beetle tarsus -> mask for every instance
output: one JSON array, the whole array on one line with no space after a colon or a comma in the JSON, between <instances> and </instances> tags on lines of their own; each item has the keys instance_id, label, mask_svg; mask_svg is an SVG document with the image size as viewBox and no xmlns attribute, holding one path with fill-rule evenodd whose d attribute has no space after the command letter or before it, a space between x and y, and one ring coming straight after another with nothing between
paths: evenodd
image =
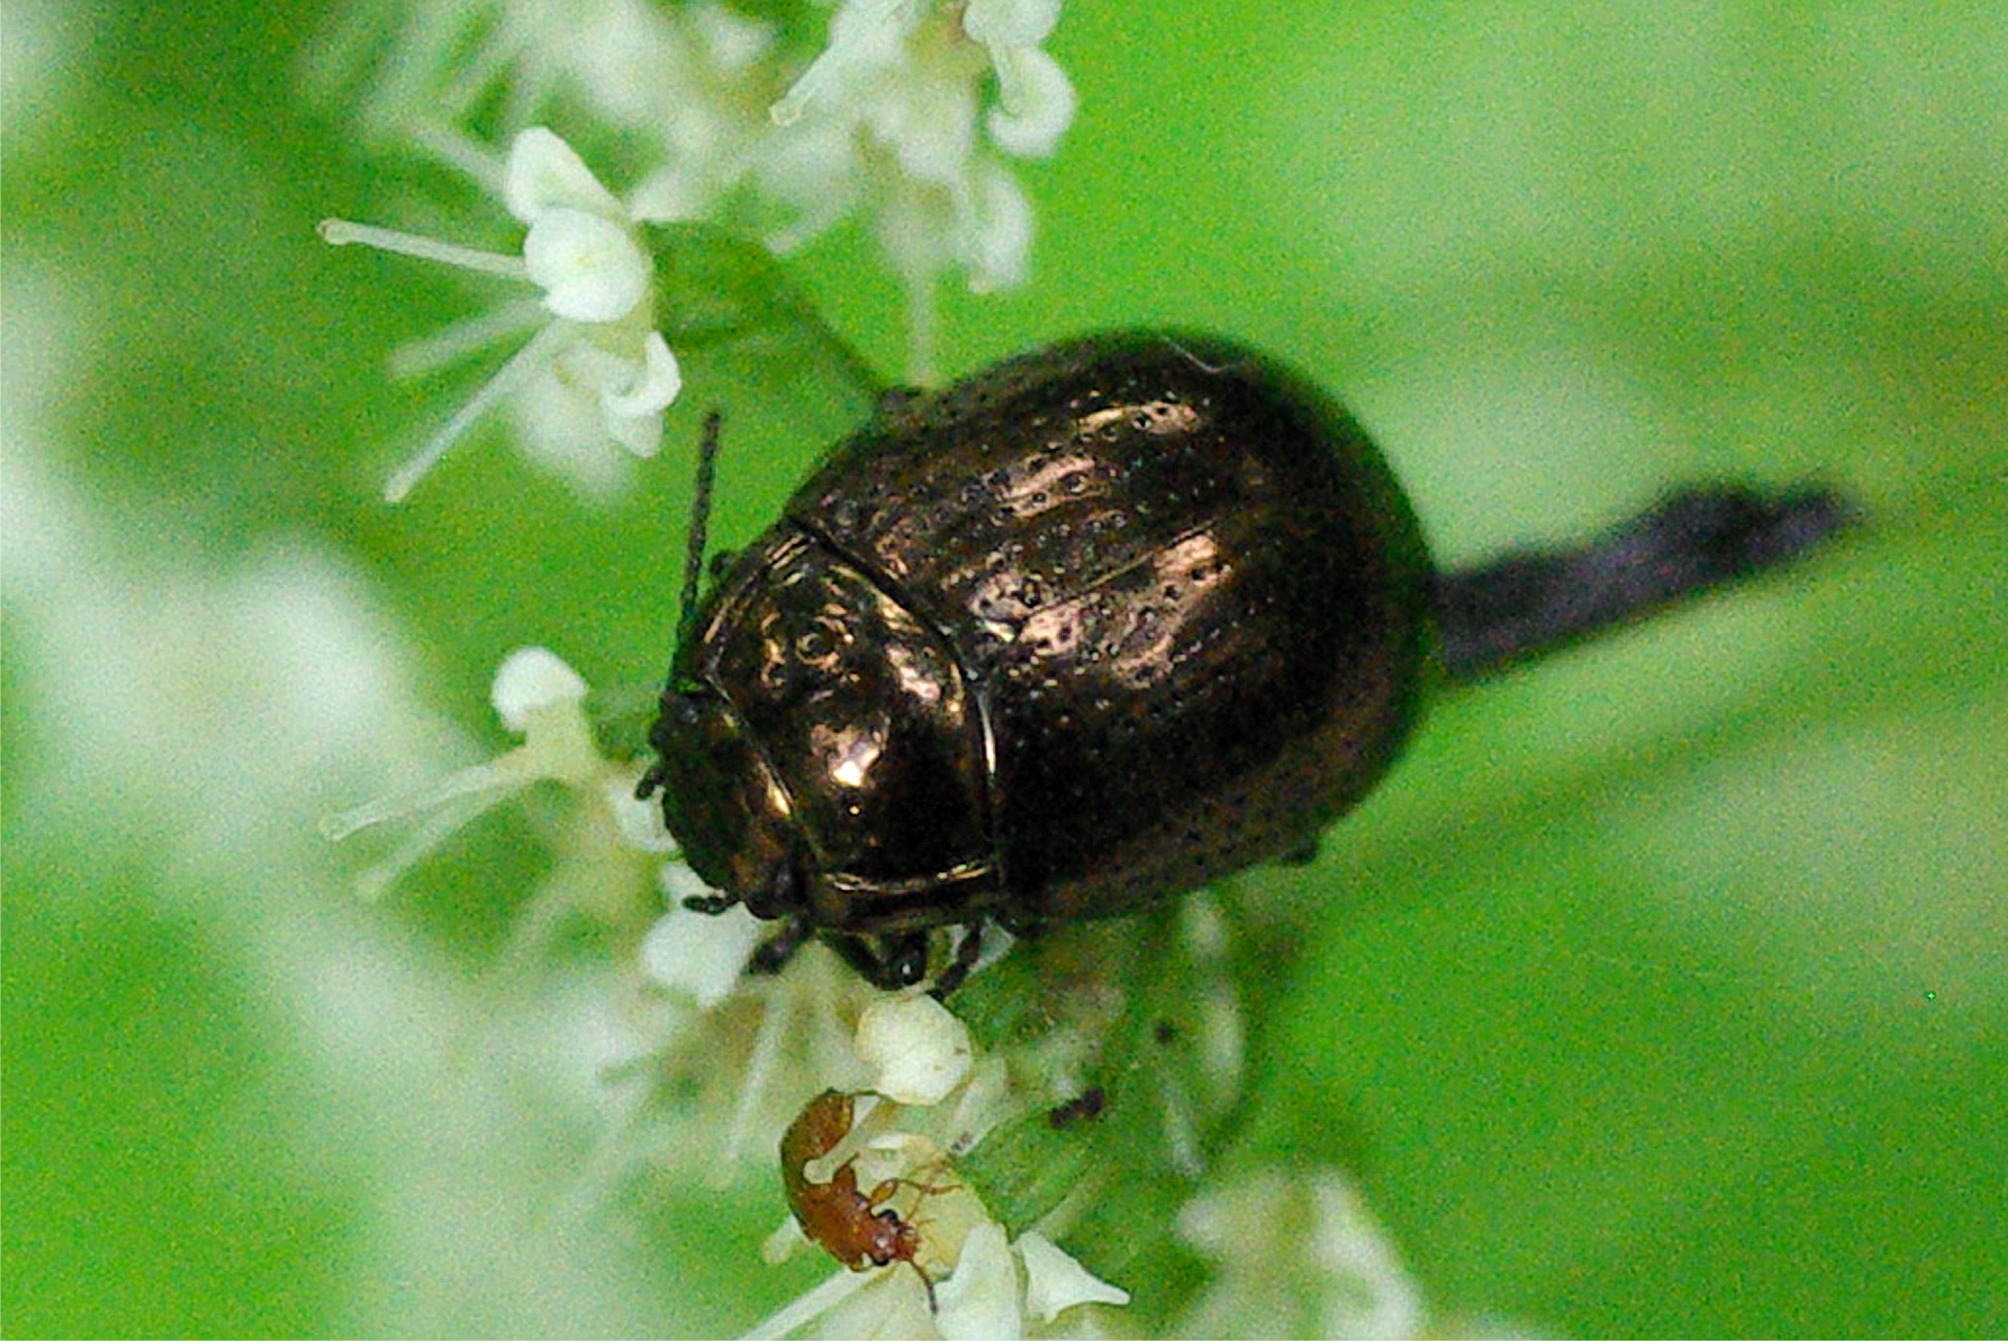
<instances>
[{"instance_id":1,"label":"beetle tarsus","mask_svg":"<svg viewBox=\"0 0 2008 1341\"><path fill-rule=\"evenodd\" d=\"M896 415L910 408L927 394L922 388L911 386L893 386L885 389L879 393L875 408L878 415L884 417Z\"/></svg>"},{"instance_id":2,"label":"beetle tarsus","mask_svg":"<svg viewBox=\"0 0 2008 1341\"><path fill-rule=\"evenodd\" d=\"M1296 867L1312 865L1318 858L1320 851L1319 837L1314 835L1300 843L1287 849L1277 857L1279 864Z\"/></svg>"},{"instance_id":3,"label":"beetle tarsus","mask_svg":"<svg viewBox=\"0 0 2008 1341\"><path fill-rule=\"evenodd\" d=\"M952 961L937 979L929 994L942 1001L964 983L980 958L982 950L982 924L978 922L966 926Z\"/></svg>"},{"instance_id":4,"label":"beetle tarsus","mask_svg":"<svg viewBox=\"0 0 2008 1341\"><path fill-rule=\"evenodd\" d=\"M836 934L825 938L849 965L880 990L895 991L914 985L925 977L928 957L928 935L924 930L879 936Z\"/></svg>"},{"instance_id":5,"label":"beetle tarsus","mask_svg":"<svg viewBox=\"0 0 2008 1341\"><path fill-rule=\"evenodd\" d=\"M779 932L756 948L748 963L748 972L762 976L771 976L779 973L791 960L812 934L812 929L805 920L797 918L786 919Z\"/></svg>"}]
</instances>

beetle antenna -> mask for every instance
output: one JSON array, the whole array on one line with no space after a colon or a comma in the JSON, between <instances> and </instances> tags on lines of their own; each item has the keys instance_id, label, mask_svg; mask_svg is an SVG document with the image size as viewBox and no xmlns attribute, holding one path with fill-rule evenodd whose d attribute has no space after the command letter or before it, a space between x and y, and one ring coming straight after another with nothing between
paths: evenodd
<instances>
[{"instance_id":1,"label":"beetle antenna","mask_svg":"<svg viewBox=\"0 0 2008 1341\"><path fill-rule=\"evenodd\" d=\"M720 447L722 414L717 408L707 414L703 426L687 541L685 569L680 601L676 646L680 648L686 644L694 625L704 562L716 462Z\"/></svg>"}]
</instances>

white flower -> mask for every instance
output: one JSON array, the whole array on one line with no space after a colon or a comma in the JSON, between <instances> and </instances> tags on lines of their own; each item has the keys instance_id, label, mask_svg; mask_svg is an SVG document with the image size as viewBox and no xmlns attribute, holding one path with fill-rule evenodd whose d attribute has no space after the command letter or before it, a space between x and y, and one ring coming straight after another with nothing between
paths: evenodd
<instances>
[{"instance_id":1,"label":"white flower","mask_svg":"<svg viewBox=\"0 0 2008 1341\"><path fill-rule=\"evenodd\" d=\"M1075 115L1075 94L1064 72L1040 46L1058 17L1058 0L845 0L832 19L830 44L771 110L784 135L753 168L764 190L803 207L797 227L773 239L782 250L861 201L877 209L876 233L909 286L916 378L929 375L934 279L949 268L960 268L977 291L1017 284L1025 277L1032 235L1031 208L1015 178L990 148L1015 158L1050 154ZM985 107L986 78L995 73L997 104Z\"/></svg>"},{"instance_id":2,"label":"white flower","mask_svg":"<svg viewBox=\"0 0 2008 1341\"><path fill-rule=\"evenodd\" d=\"M1024 1104L1023 1095L1012 1095L1006 1060L995 1054L975 1062L968 1029L930 996L877 996L858 1019L857 1055L880 1068L877 1094L852 1095L850 1128L787 1176L823 1184L845 1171L856 1187L891 1190L872 1213L893 1216L912 1230L911 1255L861 1273L846 1269L756 1326L751 1336L780 1337L806 1328L824 1336L1017 1337L1048 1327L1062 1314L1083 1303L1128 1304L1128 1293L1095 1277L1042 1233L1030 1231L1012 1241L972 1187L960 1178L947 1152L971 1150L997 1121ZM775 1263L810 1245L802 1226L792 1218L768 1240L763 1256ZM892 1088L919 1079L925 1094L902 1099Z\"/></svg>"},{"instance_id":3,"label":"white flower","mask_svg":"<svg viewBox=\"0 0 2008 1341\"><path fill-rule=\"evenodd\" d=\"M929 0L845 0L830 22L830 44L771 109L776 124L793 125L818 102L868 110L895 149L910 155L927 136L972 140L967 125L903 118L870 104L893 93L888 104L897 105L899 87L934 86L934 108L941 110L949 90L967 94L973 112L976 89L984 75L994 70L1001 105L990 110L986 123L1000 148L1016 157L1048 156L1073 118L1076 97L1064 72L1040 46L1058 21L1059 0L968 0L967 4ZM938 174L950 165L938 160L931 167ZM919 161L908 164L927 172Z\"/></svg>"},{"instance_id":4,"label":"white flower","mask_svg":"<svg viewBox=\"0 0 2008 1341\"><path fill-rule=\"evenodd\" d=\"M1178 1236L1217 1264L1212 1280L1177 1327L1175 1334L1310 1335L1334 1337L1415 1337L1432 1329L1418 1287L1403 1268L1396 1250L1345 1175L1332 1167L1295 1170L1267 1169L1194 1199L1181 1210L1177 1223Z\"/></svg>"},{"instance_id":5,"label":"white flower","mask_svg":"<svg viewBox=\"0 0 2008 1341\"><path fill-rule=\"evenodd\" d=\"M685 908L683 897L707 892L689 869L677 863L665 864L662 883L669 898L669 911L653 925L639 949L642 969L649 979L669 991L688 997L700 1010L709 1011L732 995L752 954L772 930L738 904L714 915Z\"/></svg>"},{"instance_id":6,"label":"white flower","mask_svg":"<svg viewBox=\"0 0 2008 1341\"><path fill-rule=\"evenodd\" d=\"M323 220L321 235L332 244L358 243L527 282L543 291L535 307L512 306L453 328L403 357L407 369L436 367L517 330L542 327L391 477L386 497L397 502L489 408L510 401L532 458L561 469L592 493L606 493L625 477L604 449L608 441L641 458L659 449L664 411L682 389L679 364L655 325L652 298L654 268L629 211L598 181L570 146L546 128L532 127L514 138L503 170L502 195L507 209L528 228L520 257L491 253L338 219Z\"/></svg>"},{"instance_id":7,"label":"white flower","mask_svg":"<svg viewBox=\"0 0 2008 1341\"><path fill-rule=\"evenodd\" d=\"M904 1104L936 1104L967 1077L973 1064L972 1043L967 1026L930 995L882 997L868 1005L860 1019L857 1032L857 1048L861 1057L878 1072L871 1088L896 1102Z\"/></svg>"},{"instance_id":8,"label":"white flower","mask_svg":"<svg viewBox=\"0 0 2008 1341\"><path fill-rule=\"evenodd\" d=\"M1065 1313L1082 1304L1127 1305L1129 1293L1094 1276L1070 1256L1035 1231L1010 1241L1003 1225L982 1214L958 1224L953 1244L930 1245L954 1264L951 1271L933 1285L933 1309L918 1274L901 1261L863 1273L841 1271L749 1330L748 1338L777 1338L799 1333L825 1337L902 1336L989 1341L1043 1334ZM925 1238L942 1236L936 1223L915 1218Z\"/></svg>"},{"instance_id":9,"label":"white flower","mask_svg":"<svg viewBox=\"0 0 2008 1341\"><path fill-rule=\"evenodd\" d=\"M578 791L592 805L599 806L611 796L632 796L640 773L639 765L608 760L600 754L583 707L586 683L554 653L538 646L513 651L498 669L490 698L506 728L523 736L523 744L491 760L459 770L413 794L380 800L325 818L321 831L332 840L341 840L364 829L399 820L416 820L414 830L392 855L366 872L359 883L365 898L375 898L450 835L492 807L541 781L554 781ZM638 867L659 861L660 843L628 846L622 836L634 822L608 807L605 830L614 837L607 860L619 860L622 853Z\"/></svg>"},{"instance_id":10,"label":"white flower","mask_svg":"<svg viewBox=\"0 0 2008 1341\"><path fill-rule=\"evenodd\" d=\"M805 68L792 72L781 64L798 48L792 31L816 20L817 6L785 7L775 20L751 18L713 0L663 6L640 0L588 0L555 8L532 0L471 0L392 10L337 41L321 61L323 85L360 85L368 122L447 162L481 176L485 157L466 127L498 112L506 126L521 126L560 102L619 136L637 163L631 217L655 221L723 219L785 253L853 214L870 227L909 289L913 380L929 381L936 283L957 270L979 291L1018 284L1027 274L1033 213L1008 161L1051 155L1076 114L1076 92L1044 45L1059 16L1060 0L844 0L831 8L826 49ZM559 463L589 488L610 489L622 476L622 458L590 453L607 435L545 380L516 397L529 451Z\"/></svg>"},{"instance_id":11,"label":"white flower","mask_svg":"<svg viewBox=\"0 0 2008 1341\"><path fill-rule=\"evenodd\" d=\"M639 168L630 204L635 217L654 220L704 218L738 181L754 141L770 126L766 109L780 80L777 25L713 0L685 0L673 6L639 0L444 0L354 0L349 22L314 53L312 72L323 96L359 105L365 126L460 168L475 160L464 127L499 113L505 130L525 126L558 104L617 135Z\"/></svg>"}]
</instances>

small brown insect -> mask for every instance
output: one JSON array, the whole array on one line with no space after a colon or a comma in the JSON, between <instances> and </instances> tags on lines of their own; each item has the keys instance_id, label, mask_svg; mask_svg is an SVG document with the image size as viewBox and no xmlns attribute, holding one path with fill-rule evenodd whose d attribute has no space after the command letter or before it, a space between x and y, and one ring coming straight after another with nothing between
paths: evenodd
<instances>
[{"instance_id":1,"label":"small brown insect","mask_svg":"<svg viewBox=\"0 0 2008 1341\"><path fill-rule=\"evenodd\" d=\"M805 1234L852 1271L864 1271L902 1261L912 1265L926 1289L931 1311L935 1302L931 1280L915 1259L921 1245L918 1227L887 1204L902 1185L914 1186L896 1178L882 1181L869 1194L859 1191L854 1158L838 1166L826 1182L813 1182L807 1177L806 1165L834 1149L853 1126L853 1099L850 1094L827 1089L804 1108L784 1133L780 1147L783 1185L792 1211Z\"/></svg>"}]
</instances>

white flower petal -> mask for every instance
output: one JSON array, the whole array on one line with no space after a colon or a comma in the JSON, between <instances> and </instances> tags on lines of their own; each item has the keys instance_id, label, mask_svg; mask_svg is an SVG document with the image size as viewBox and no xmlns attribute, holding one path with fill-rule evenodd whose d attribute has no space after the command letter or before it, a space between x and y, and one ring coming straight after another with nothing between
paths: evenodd
<instances>
[{"instance_id":1,"label":"white flower petal","mask_svg":"<svg viewBox=\"0 0 2008 1341\"><path fill-rule=\"evenodd\" d=\"M557 207L578 208L615 221L627 217L619 201L602 185L576 152L556 134L544 127L530 127L517 135L510 146L504 181L504 202L510 213L522 223L534 225L544 212Z\"/></svg>"},{"instance_id":2,"label":"white flower petal","mask_svg":"<svg viewBox=\"0 0 2008 1341\"><path fill-rule=\"evenodd\" d=\"M1252 1334L1351 1337L1412 1337L1434 1333L1419 1290L1402 1267L1396 1250L1343 1174L1335 1169L1274 1166L1220 1184L1180 1209L1175 1225L1178 1236L1216 1264L1210 1280L1172 1330L1179 1335L1218 1335L1231 1328ZM1279 1278L1295 1282L1290 1292L1277 1292Z\"/></svg>"},{"instance_id":3,"label":"white flower petal","mask_svg":"<svg viewBox=\"0 0 2008 1341\"><path fill-rule=\"evenodd\" d=\"M897 1102L907 1104L937 1104L968 1074L973 1062L973 1048L968 1028L933 997L924 995L876 998L863 1012L858 1023L856 1046L861 1059L878 1071L871 1088Z\"/></svg>"},{"instance_id":4,"label":"white flower petal","mask_svg":"<svg viewBox=\"0 0 2008 1341\"><path fill-rule=\"evenodd\" d=\"M1038 48L1024 47L1002 52L996 62L1002 105L991 109L986 120L992 137L1001 148L1014 156L1039 158L1051 155L1074 118L1078 98L1065 72L1051 56Z\"/></svg>"},{"instance_id":5,"label":"white flower petal","mask_svg":"<svg viewBox=\"0 0 2008 1341\"><path fill-rule=\"evenodd\" d=\"M974 84L960 80L916 77L903 81L865 107L865 120L875 135L893 148L901 173L918 181L954 189L966 178L976 147L977 90Z\"/></svg>"},{"instance_id":6,"label":"white flower petal","mask_svg":"<svg viewBox=\"0 0 2008 1341\"><path fill-rule=\"evenodd\" d=\"M777 1341L796 1332L808 1324L836 1313L845 1301L879 1281L879 1276L841 1270L815 1288L791 1301L756 1325L745 1334L745 1341ZM856 1334L865 1335L860 1328Z\"/></svg>"},{"instance_id":7,"label":"white flower petal","mask_svg":"<svg viewBox=\"0 0 2008 1341\"><path fill-rule=\"evenodd\" d=\"M769 112L775 125L788 126L799 120L810 103L818 100L842 101L872 73L895 65L900 60L902 45L928 11L924 0L848 0L831 19L829 44Z\"/></svg>"},{"instance_id":8,"label":"white flower petal","mask_svg":"<svg viewBox=\"0 0 2008 1341\"><path fill-rule=\"evenodd\" d=\"M543 647L529 646L511 652L498 669L491 690L491 701L498 716L510 731L521 734L527 730L532 716L541 709L560 703L582 701L588 692L586 682L556 654Z\"/></svg>"},{"instance_id":9,"label":"white flower petal","mask_svg":"<svg viewBox=\"0 0 2008 1341\"><path fill-rule=\"evenodd\" d=\"M1016 1240L1015 1246L1024 1265L1026 1276L1025 1308L1045 1323L1051 1323L1060 1313L1073 1306L1086 1303L1129 1304L1129 1293L1092 1275L1075 1259L1037 1232L1027 1232Z\"/></svg>"},{"instance_id":10,"label":"white flower petal","mask_svg":"<svg viewBox=\"0 0 2008 1341\"><path fill-rule=\"evenodd\" d=\"M862 1274L870 1284L823 1313L808 1335L840 1341L852 1341L856 1338L874 1338L883 1341L934 1336L936 1332L934 1318L918 1272L898 1266Z\"/></svg>"},{"instance_id":11,"label":"white flower petal","mask_svg":"<svg viewBox=\"0 0 2008 1341\"><path fill-rule=\"evenodd\" d=\"M666 898L671 905L680 905L687 899L712 895L718 892L703 881L687 863L680 861L665 863L659 875L659 882Z\"/></svg>"},{"instance_id":12,"label":"white flower petal","mask_svg":"<svg viewBox=\"0 0 2008 1341\"><path fill-rule=\"evenodd\" d=\"M778 1265L791 1259L812 1244L802 1230L798 1221L790 1213L762 1243L760 1254L763 1261L769 1265Z\"/></svg>"},{"instance_id":13,"label":"white flower petal","mask_svg":"<svg viewBox=\"0 0 2008 1341\"><path fill-rule=\"evenodd\" d=\"M1057 23L1061 7L1060 0L969 0L962 17L962 27L971 39L990 47L1030 47L1046 39Z\"/></svg>"},{"instance_id":14,"label":"white flower petal","mask_svg":"<svg viewBox=\"0 0 2008 1341\"><path fill-rule=\"evenodd\" d=\"M981 292L1020 285L1026 277L1033 232L1032 206L1010 171L993 161L982 165L976 204L970 216L961 223L960 256L969 273L971 291Z\"/></svg>"},{"instance_id":15,"label":"white flower petal","mask_svg":"<svg viewBox=\"0 0 2008 1341\"><path fill-rule=\"evenodd\" d=\"M614 819L622 839L627 845L640 851L663 854L676 851L676 844L665 828L661 808L655 800L638 798L635 794L638 772L629 771L610 778L602 789L602 797Z\"/></svg>"},{"instance_id":16,"label":"white flower petal","mask_svg":"<svg viewBox=\"0 0 2008 1341\"><path fill-rule=\"evenodd\" d=\"M603 216L575 208L557 207L540 212L532 222L524 243L524 259L529 277L545 290L544 306L559 317L585 323L612 322L631 313L646 295L652 275L652 263L624 226Z\"/></svg>"},{"instance_id":17,"label":"white flower petal","mask_svg":"<svg viewBox=\"0 0 2008 1341\"><path fill-rule=\"evenodd\" d=\"M674 401L683 386L679 364L660 332L650 331L644 341L637 377L633 386L623 391L603 390L602 403L611 414L634 418L659 413Z\"/></svg>"},{"instance_id":18,"label":"white flower petal","mask_svg":"<svg viewBox=\"0 0 2008 1341\"><path fill-rule=\"evenodd\" d=\"M1023 1336L1023 1324L1016 1263L1008 1248L1003 1226L988 1220L974 1228L963 1243L954 1273L935 1287L939 1310L936 1321L942 1336L950 1341L982 1341Z\"/></svg>"},{"instance_id":19,"label":"white flower petal","mask_svg":"<svg viewBox=\"0 0 2008 1341\"><path fill-rule=\"evenodd\" d=\"M644 974L667 990L690 997L700 1009L710 1009L726 999L732 992L764 931L758 920L738 905L717 915L694 912L678 902L648 932L639 951ZM665 885L669 885L668 872L683 869L673 862L665 868Z\"/></svg>"},{"instance_id":20,"label":"white flower petal","mask_svg":"<svg viewBox=\"0 0 2008 1341\"><path fill-rule=\"evenodd\" d=\"M617 497L630 481L632 457L625 451L611 450L604 413L596 389L581 390L548 364L508 405L516 449L531 463L562 478L588 498L605 499ZM587 328L556 321L547 329L579 333Z\"/></svg>"},{"instance_id":21,"label":"white flower petal","mask_svg":"<svg viewBox=\"0 0 2008 1341\"><path fill-rule=\"evenodd\" d=\"M735 14L720 5L700 4L689 9L690 22L711 62L723 72L730 74L743 74L772 51L776 38L776 31L769 23Z\"/></svg>"},{"instance_id":22,"label":"white flower petal","mask_svg":"<svg viewBox=\"0 0 2008 1341\"><path fill-rule=\"evenodd\" d=\"M608 435L630 455L640 458L651 458L659 452L663 435L664 419L659 411L637 416L617 414L603 405L603 425Z\"/></svg>"}]
</instances>

